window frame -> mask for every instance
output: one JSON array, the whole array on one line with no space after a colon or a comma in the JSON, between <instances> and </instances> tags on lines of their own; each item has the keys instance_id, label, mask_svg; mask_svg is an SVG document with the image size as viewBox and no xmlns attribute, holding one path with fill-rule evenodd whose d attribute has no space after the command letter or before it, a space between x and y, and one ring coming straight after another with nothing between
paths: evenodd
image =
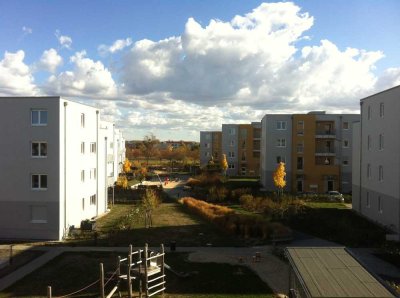
<instances>
[{"instance_id":1,"label":"window frame","mask_svg":"<svg viewBox=\"0 0 400 298\"><path fill-rule=\"evenodd\" d=\"M31 157L34 158L47 158L48 147L48 143L43 141L32 141L31 144ZM37 144L38 146L38 155L34 155L33 152L33 148L34 144ZM46 150L46 155L42 155L42 144L45 144Z\"/></svg>"},{"instance_id":2,"label":"window frame","mask_svg":"<svg viewBox=\"0 0 400 298\"><path fill-rule=\"evenodd\" d=\"M276 123L276 130L287 130L287 121L283 120L277 120Z\"/></svg>"},{"instance_id":3,"label":"window frame","mask_svg":"<svg viewBox=\"0 0 400 298\"><path fill-rule=\"evenodd\" d=\"M281 148L286 148L286 138L278 138L277 141L276 147Z\"/></svg>"},{"instance_id":4,"label":"window frame","mask_svg":"<svg viewBox=\"0 0 400 298\"><path fill-rule=\"evenodd\" d=\"M44 191L48 189L48 175L46 174L31 174L31 190L38 191ZM34 187L34 180L33 180L37 175L38 181L38 187ZM45 187L42 186L42 177L45 177Z\"/></svg>"},{"instance_id":5,"label":"window frame","mask_svg":"<svg viewBox=\"0 0 400 298\"><path fill-rule=\"evenodd\" d=\"M48 113L47 109L31 109L31 126L47 126L48 124ZM37 112L38 114L38 122L36 123L34 123L33 118L34 118L33 115L34 112ZM46 123L42 122L42 113L45 113L46 115Z\"/></svg>"}]
</instances>

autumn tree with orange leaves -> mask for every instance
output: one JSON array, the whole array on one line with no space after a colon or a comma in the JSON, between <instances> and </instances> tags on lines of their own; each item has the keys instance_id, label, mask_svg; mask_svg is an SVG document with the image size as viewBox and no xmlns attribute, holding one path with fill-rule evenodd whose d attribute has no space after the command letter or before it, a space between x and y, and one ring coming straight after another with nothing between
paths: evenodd
<instances>
[{"instance_id":1,"label":"autumn tree with orange leaves","mask_svg":"<svg viewBox=\"0 0 400 298\"><path fill-rule=\"evenodd\" d=\"M283 189L286 185L285 177L286 175L285 168L285 164L282 162L280 162L277 167L273 174L273 178L274 184L278 189L278 194L281 195L283 194Z\"/></svg>"},{"instance_id":2,"label":"autumn tree with orange leaves","mask_svg":"<svg viewBox=\"0 0 400 298\"><path fill-rule=\"evenodd\" d=\"M226 172L228 168L228 163L226 159L226 154L223 154L223 156L221 162L221 167L224 172L224 173L226 176Z\"/></svg>"}]
</instances>

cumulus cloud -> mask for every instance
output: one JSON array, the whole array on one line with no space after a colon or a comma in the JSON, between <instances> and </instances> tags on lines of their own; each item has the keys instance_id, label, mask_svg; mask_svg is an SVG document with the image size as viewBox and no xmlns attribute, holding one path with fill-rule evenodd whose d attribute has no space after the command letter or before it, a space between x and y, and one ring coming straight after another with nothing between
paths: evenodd
<instances>
[{"instance_id":1,"label":"cumulus cloud","mask_svg":"<svg viewBox=\"0 0 400 298\"><path fill-rule=\"evenodd\" d=\"M62 35L59 30L56 30L55 35L61 47L62 48L71 49L72 43L72 38L66 35Z\"/></svg>"},{"instance_id":2,"label":"cumulus cloud","mask_svg":"<svg viewBox=\"0 0 400 298\"><path fill-rule=\"evenodd\" d=\"M36 87L34 83L34 78L28 65L26 65L24 61L25 55L24 51L20 50L14 53L5 52L4 57L0 62L0 95L5 96L16 96L18 95L23 96L36 95Z\"/></svg>"},{"instance_id":3,"label":"cumulus cloud","mask_svg":"<svg viewBox=\"0 0 400 298\"><path fill-rule=\"evenodd\" d=\"M46 50L44 51L37 65L38 68L49 72L54 73L59 66L63 63L63 58L59 55L55 49L51 48L52 49Z\"/></svg>"},{"instance_id":4,"label":"cumulus cloud","mask_svg":"<svg viewBox=\"0 0 400 298\"><path fill-rule=\"evenodd\" d=\"M108 97L116 94L116 85L109 70L99 61L95 61L86 57L86 51L81 51L70 57L70 62L73 66L73 70L62 72L57 75L50 76L45 87L48 91L54 94L59 94L73 96L99 96Z\"/></svg>"},{"instance_id":5,"label":"cumulus cloud","mask_svg":"<svg viewBox=\"0 0 400 298\"><path fill-rule=\"evenodd\" d=\"M230 21L211 20L207 26L203 26L191 18L187 21L183 35L158 41L142 40L136 42L124 58L121 76L125 94L147 95L153 93L164 93L173 98L203 106L215 105L220 106L230 103L237 106L250 106L257 110L303 111L309 109L336 109L340 106L349 110L358 108L358 98L374 90L377 78L373 72L375 63L384 56L381 51L368 51L352 48L340 49L331 41L323 40L313 45L309 37L303 34L313 26L313 17L291 2L284 3L264 3L249 13L242 16L236 16ZM296 47L296 43L301 40L310 44L301 49Z\"/></svg>"},{"instance_id":6,"label":"cumulus cloud","mask_svg":"<svg viewBox=\"0 0 400 298\"><path fill-rule=\"evenodd\" d=\"M120 39L115 41L111 46L105 45L103 44L98 47L98 50L101 55L105 55L109 53L113 54L114 53L120 51L129 46L132 44L132 40L131 38L128 38L124 39Z\"/></svg>"}]
</instances>

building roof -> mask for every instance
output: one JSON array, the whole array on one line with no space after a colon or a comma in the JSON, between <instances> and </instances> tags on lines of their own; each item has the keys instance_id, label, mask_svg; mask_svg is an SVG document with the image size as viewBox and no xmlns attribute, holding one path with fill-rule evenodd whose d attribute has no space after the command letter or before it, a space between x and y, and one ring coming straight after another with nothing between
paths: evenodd
<instances>
[{"instance_id":1,"label":"building roof","mask_svg":"<svg viewBox=\"0 0 400 298\"><path fill-rule=\"evenodd\" d=\"M310 247L293 247L287 249L288 257L293 269L303 286L305 291L308 292L310 297L395 297L343 247L326 247L322 248Z\"/></svg>"}]
</instances>

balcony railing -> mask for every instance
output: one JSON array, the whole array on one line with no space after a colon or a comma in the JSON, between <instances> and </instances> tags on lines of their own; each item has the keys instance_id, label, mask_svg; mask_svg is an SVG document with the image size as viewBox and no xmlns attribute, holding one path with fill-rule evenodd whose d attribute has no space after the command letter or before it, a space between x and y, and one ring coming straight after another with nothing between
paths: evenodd
<instances>
[{"instance_id":1,"label":"balcony railing","mask_svg":"<svg viewBox=\"0 0 400 298\"><path fill-rule=\"evenodd\" d=\"M326 130L327 129L322 129L318 130L317 128L316 133L316 137L328 137L330 138L335 137L336 133L334 129Z\"/></svg>"},{"instance_id":2,"label":"balcony railing","mask_svg":"<svg viewBox=\"0 0 400 298\"><path fill-rule=\"evenodd\" d=\"M335 155L335 151L334 148L316 148L315 153L316 155L325 156L330 156Z\"/></svg>"}]
</instances>

